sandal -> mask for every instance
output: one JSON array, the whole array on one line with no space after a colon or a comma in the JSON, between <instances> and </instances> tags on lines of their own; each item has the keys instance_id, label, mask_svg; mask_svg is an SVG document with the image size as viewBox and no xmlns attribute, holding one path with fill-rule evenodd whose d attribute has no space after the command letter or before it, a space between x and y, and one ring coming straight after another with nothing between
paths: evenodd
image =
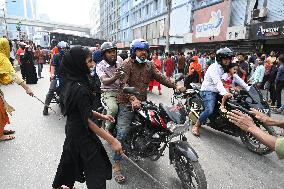
<instances>
[{"instance_id":1,"label":"sandal","mask_svg":"<svg viewBox=\"0 0 284 189\"><path fill-rule=\"evenodd\" d=\"M124 182L125 182L125 177L122 175L121 170L117 170L119 171L115 171L113 172L115 181L120 184Z\"/></svg>"},{"instance_id":2,"label":"sandal","mask_svg":"<svg viewBox=\"0 0 284 189\"><path fill-rule=\"evenodd\" d=\"M11 140L13 140L15 137L11 135L3 135L0 139L1 142Z\"/></svg>"},{"instance_id":3,"label":"sandal","mask_svg":"<svg viewBox=\"0 0 284 189\"><path fill-rule=\"evenodd\" d=\"M193 135L197 136L198 138L200 135L200 127L196 126L193 126L192 131Z\"/></svg>"},{"instance_id":4,"label":"sandal","mask_svg":"<svg viewBox=\"0 0 284 189\"><path fill-rule=\"evenodd\" d=\"M120 184L124 182L125 182L125 178L122 174L120 164L119 162L115 162L113 166L113 175L116 182Z\"/></svg>"},{"instance_id":5,"label":"sandal","mask_svg":"<svg viewBox=\"0 0 284 189\"><path fill-rule=\"evenodd\" d=\"M15 133L15 131L11 130L4 130L3 134L6 135L10 135Z\"/></svg>"}]
</instances>

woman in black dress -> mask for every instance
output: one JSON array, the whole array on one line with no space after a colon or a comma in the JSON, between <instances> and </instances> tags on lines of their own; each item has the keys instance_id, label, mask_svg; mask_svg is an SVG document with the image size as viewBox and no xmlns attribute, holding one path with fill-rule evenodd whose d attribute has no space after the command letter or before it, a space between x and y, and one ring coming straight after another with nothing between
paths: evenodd
<instances>
[{"instance_id":1,"label":"woman in black dress","mask_svg":"<svg viewBox=\"0 0 284 189\"><path fill-rule=\"evenodd\" d=\"M89 49L84 49L80 47L73 47L64 57L61 69L64 79L63 99L64 103L64 107L63 114L67 116L66 127L65 129L66 135L60 162L58 166L56 175L52 187L55 189L60 189L64 185L71 189L73 188L75 181L86 182L88 189L106 189L106 181L112 178L112 168L107 154L98 136L107 141L118 154L122 154L122 148L120 143L103 129L99 127L91 120L95 118L105 120L114 121L114 118L108 115L103 115L92 111L92 99L90 90L91 88L88 78L90 72L89 68L93 66L92 55Z\"/></svg>"},{"instance_id":2,"label":"woman in black dress","mask_svg":"<svg viewBox=\"0 0 284 189\"><path fill-rule=\"evenodd\" d=\"M37 84L38 78L37 79L36 67L34 65L34 56L32 51L32 47L28 45L27 45L25 49L25 53L23 59L23 64L26 74L26 83L29 84Z\"/></svg>"}]
</instances>

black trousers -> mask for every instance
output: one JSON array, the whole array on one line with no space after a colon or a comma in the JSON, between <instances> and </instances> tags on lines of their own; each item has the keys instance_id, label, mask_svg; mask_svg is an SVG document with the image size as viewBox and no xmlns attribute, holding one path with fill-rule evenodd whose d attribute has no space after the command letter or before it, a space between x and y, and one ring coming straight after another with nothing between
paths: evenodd
<instances>
[{"instance_id":1,"label":"black trousers","mask_svg":"<svg viewBox=\"0 0 284 189\"><path fill-rule=\"evenodd\" d=\"M280 108L281 106L281 93L284 86L284 81L278 81L276 85L276 96L277 104L277 108Z\"/></svg>"},{"instance_id":2,"label":"black trousers","mask_svg":"<svg viewBox=\"0 0 284 189\"><path fill-rule=\"evenodd\" d=\"M25 64L21 64L20 66L21 74L23 79L26 79L26 65Z\"/></svg>"},{"instance_id":3,"label":"black trousers","mask_svg":"<svg viewBox=\"0 0 284 189\"><path fill-rule=\"evenodd\" d=\"M275 106L276 98L276 87L275 83L271 83L269 87L269 89L271 104L273 106Z\"/></svg>"}]
</instances>

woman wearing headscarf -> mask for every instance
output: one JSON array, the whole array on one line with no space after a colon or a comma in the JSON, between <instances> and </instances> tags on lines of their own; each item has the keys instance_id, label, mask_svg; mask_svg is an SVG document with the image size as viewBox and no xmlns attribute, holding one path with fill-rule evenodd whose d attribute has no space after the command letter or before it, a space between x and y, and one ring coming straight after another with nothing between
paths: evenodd
<instances>
[{"instance_id":1,"label":"woman wearing headscarf","mask_svg":"<svg viewBox=\"0 0 284 189\"><path fill-rule=\"evenodd\" d=\"M91 189L101 189L106 188L106 181L112 178L112 167L106 152L98 136L99 136L108 142L116 153L122 154L122 148L120 143L103 129L99 127L91 120L95 118L105 120L114 121L114 118L108 115L103 115L92 111L91 88L88 77L90 73L90 68L93 67L92 54L89 49L83 49L80 47L74 47L64 56L61 69L64 80L63 98L64 104L63 115L67 116L65 131L66 135L61 158L53 184L53 188L60 189L64 185L70 188L73 188L75 181L86 182L87 187Z\"/></svg>"},{"instance_id":2,"label":"woman wearing headscarf","mask_svg":"<svg viewBox=\"0 0 284 189\"><path fill-rule=\"evenodd\" d=\"M25 48L25 53L23 59L23 63L25 67L26 75L26 83L29 84L37 84L38 79L37 76L36 69L34 65L34 56L33 54L32 47L28 45Z\"/></svg>"},{"instance_id":3,"label":"woman wearing headscarf","mask_svg":"<svg viewBox=\"0 0 284 189\"><path fill-rule=\"evenodd\" d=\"M14 82L22 86L25 90L28 95L33 96L33 93L29 87L25 84L24 80L19 77L16 73L12 65L11 64L9 59L10 55L10 48L8 40L5 38L0 38L0 86L2 85L6 85L11 84ZM13 140L15 137L11 135L16 131L10 130L4 130L5 126L10 123L8 115L8 112L11 116L13 110L15 109L11 106L5 101L3 92L0 89L0 141Z\"/></svg>"}]
</instances>

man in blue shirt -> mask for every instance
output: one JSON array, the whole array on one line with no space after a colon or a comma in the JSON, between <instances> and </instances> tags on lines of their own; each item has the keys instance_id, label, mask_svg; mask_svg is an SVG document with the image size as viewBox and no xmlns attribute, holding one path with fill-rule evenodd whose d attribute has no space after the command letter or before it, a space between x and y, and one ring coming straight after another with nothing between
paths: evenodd
<instances>
[{"instance_id":1,"label":"man in blue shirt","mask_svg":"<svg viewBox=\"0 0 284 189\"><path fill-rule=\"evenodd\" d=\"M62 81L62 79L60 76L59 72L59 68L62 62L63 56L64 58L65 51L67 47L67 43L63 41L60 41L57 46L59 51L59 53L57 53L53 56L51 64L50 73L50 85L49 90L46 96L44 109L43 111L43 115L48 115L48 108L51 102L51 101L54 97L54 93L55 93L58 86Z\"/></svg>"}]
</instances>

